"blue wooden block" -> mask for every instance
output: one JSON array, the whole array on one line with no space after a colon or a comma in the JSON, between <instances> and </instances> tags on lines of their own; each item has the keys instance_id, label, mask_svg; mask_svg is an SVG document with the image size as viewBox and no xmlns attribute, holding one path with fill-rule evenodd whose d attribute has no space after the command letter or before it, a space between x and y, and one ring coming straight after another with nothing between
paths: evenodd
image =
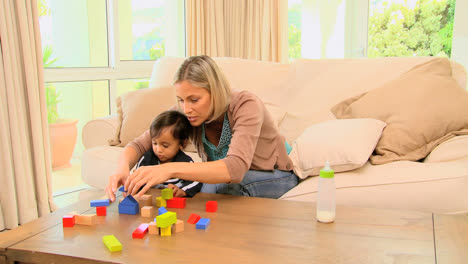
<instances>
[{"instance_id":1,"label":"blue wooden block","mask_svg":"<svg viewBox=\"0 0 468 264\"><path fill-rule=\"evenodd\" d=\"M121 186L118 190L122 192L126 192L128 191L125 191L124 186ZM141 187L140 188L138 192L142 190L145 185L144 185Z\"/></svg>"},{"instance_id":2,"label":"blue wooden block","mask_svg":"<svg viewBox=\"0 0 468 264\"><path fill-rule=\"evenodd\" d=\"M160 207L158 210L158 215L161 215L167 212L168 212L166 208L164 207Z\"/></svg>"},{"instance_id":3,"label":"blue wooden block","mask_svg":"<svg viewBox=\"0 0 468 264\"><path fill-rule=\"evenodd\" d=\"M210 219L206 218L201 218L196 224L196 229L200 229L204 230L207 229L210 223Z\"/></svg>"},{"instance_id":4,"label":"blue wooden block","mask_svg":"<svg viewBox=\"0 0 468 264\"><path fill-rule=\"evenodd\" d=\"M109 203L109 199L104 199L100 200L91 200L90 205L92 207L109 206L110 202Z\"/></svg>"},{"instance_id":5,"label":"blue wooden block","mask_svg":"<svg viewBox=\"0 0 468 264\"><path fill-rule=\"evenodd\" d=\"M119 205L119 213L122 214L130 214L135 215L139 213L139 205L137 201L130 195L129 194Z\"/></svg>"}]
</instances>

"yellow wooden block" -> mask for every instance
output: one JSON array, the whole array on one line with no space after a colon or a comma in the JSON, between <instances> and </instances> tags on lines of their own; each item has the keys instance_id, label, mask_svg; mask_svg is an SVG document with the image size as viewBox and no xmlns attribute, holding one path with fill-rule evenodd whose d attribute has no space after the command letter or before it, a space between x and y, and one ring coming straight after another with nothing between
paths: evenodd
<instances>
[{"instance_id":1,"label":"yellow wooden block","mask_svg":"<svg viewBox=\"0 0 468 264\"><path fill-rule=\"evenodd\" d=\"M159 207L166 207L167 205L166 200L161 197L157 197L156 200L156 206Z\"/></svg>"},{"instance_id":2,"label":"yellow wooden block","mask_svg":"<svg viewBox=\"0 0 468 264\"><path fill-rule=\"evenodd\" d=\"M174 231L174 233L178 233L184 231L184 223L183 221L178 219L176 223L173 225Z\"/></svg>"},{"instance_id":3,"label":"yellow wooden block","mask_svg":"<svg viewBox=\"0 0 468 264\"><path fill-rule=\"evenodd\" d=\"M154 213L154 207L150 206L145 206L141 208L141 216L144 217L152 217Z\"/></svg>"},{"instance_id":4,"label":"yellow wooden block","mask_svg":"<svg viewBox=\"0 0 468 264\"><path fill-rule=\"evenodd\" d=\"M122 250L122 245L117 238L113 235L109 235L107 236L103 236L103 241L104 243L111 252L120 251Z\"/></svg>"},{"instance_id":5,"label":"yellow wooden block","mask_svg":"<svg viewBox=\"0 0 468 264\"><path fill-rule=\"evenodd\" d=\"M171 226L169 226L165 228L160 228L161 234L161 236L171 236Z\"/></svg>"},{"instance_id":6,"label":"yellow wooden block","mask_svg":"<svg viewBox=\"0 0 468 264\"><path fill-rule=\"evenodd\" d=\"M150 222L148 226L149 234L158 235L159 233L159 229L156 224L156 222Z\"/></svg>"}]
</instances>

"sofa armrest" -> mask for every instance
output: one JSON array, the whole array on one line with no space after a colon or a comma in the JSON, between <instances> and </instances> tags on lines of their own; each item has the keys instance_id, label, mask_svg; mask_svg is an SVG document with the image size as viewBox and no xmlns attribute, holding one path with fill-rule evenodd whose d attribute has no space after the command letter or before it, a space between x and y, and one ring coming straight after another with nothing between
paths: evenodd
<instances>
[{"instance_id":1,"label":"sofa armrest","mask_svg":"<svg viewBox=\"0 0 468 264\"><path fill-rule=\"evenodd\" d=\"M92 120L86 123L82 131L82 141L86 150L93 147L105 145L109 145L108 140L114 138L117 131L119 127L119 124L117 115L110 115L108 116Z\"/></svg>"}]
</instances>

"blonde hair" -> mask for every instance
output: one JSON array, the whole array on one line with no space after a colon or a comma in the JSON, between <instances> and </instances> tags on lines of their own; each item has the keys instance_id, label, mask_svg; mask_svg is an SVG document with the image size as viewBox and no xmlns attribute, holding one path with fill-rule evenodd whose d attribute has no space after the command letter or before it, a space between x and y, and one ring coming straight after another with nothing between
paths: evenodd
<instances>
[{"instance_id":1,"label":"blonde hair","mask_svg":"<svg viewBox=\"0 0 468 264\"><path fill-rule=\"evenodd\" d=\"M174 84L184 81L188 81L193 86L204 88L209 92L211 97L210 112L209 114L210 118L207 122L211 122L217 119L226 112L230 102L231 94L231 87L221 70L212 58L205 55L199 56L192 56L186 59L178 69L174 79Z\"/></svg>"}]
</instances>

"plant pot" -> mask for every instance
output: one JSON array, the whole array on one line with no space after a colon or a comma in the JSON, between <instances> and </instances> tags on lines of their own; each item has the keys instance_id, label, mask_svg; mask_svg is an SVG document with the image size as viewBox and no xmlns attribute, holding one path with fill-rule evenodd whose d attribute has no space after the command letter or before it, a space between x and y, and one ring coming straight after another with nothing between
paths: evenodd
<instances>
[{"instance_id":1,"label":"plant pot","mask_svg":"<svg viewBox=\"0 0 468 264\"><path fill-rule=\"evenodd\" d=\"M51 148L52 164L52 169L54 170L62 168L70 167L71 165L70 161L74 150L77 138L77 124L78 120L71 120L61 119L54 123L49 124L49 132Z\"/></svg>"}]
</instances>

